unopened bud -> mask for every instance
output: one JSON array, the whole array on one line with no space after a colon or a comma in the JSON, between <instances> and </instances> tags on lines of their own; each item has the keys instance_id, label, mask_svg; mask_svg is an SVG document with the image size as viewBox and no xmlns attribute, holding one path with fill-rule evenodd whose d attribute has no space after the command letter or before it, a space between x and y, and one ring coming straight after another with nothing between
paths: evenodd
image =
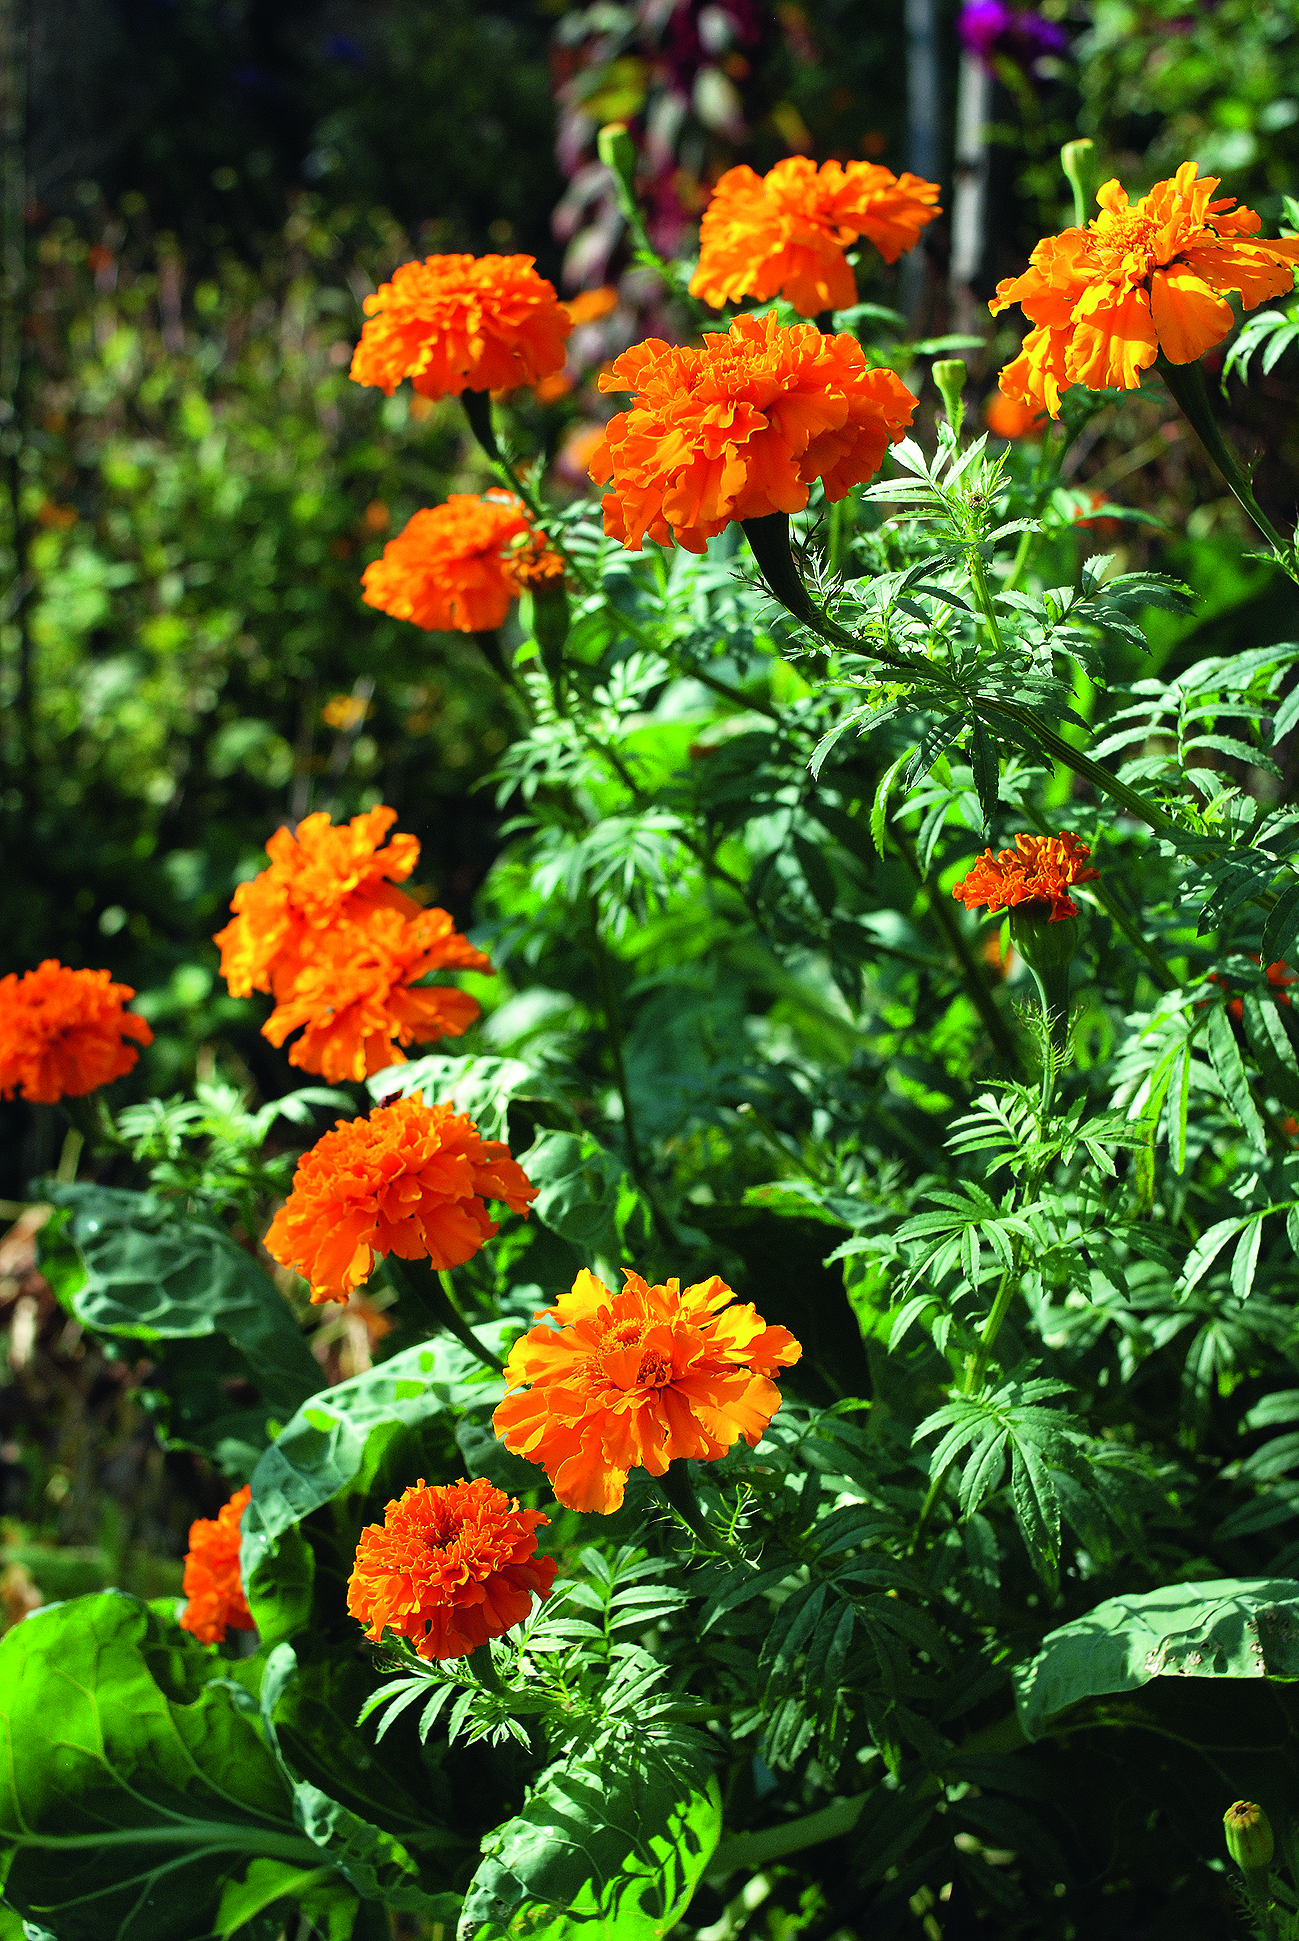
<instances>
[{"instance_id":1,"label":"unopened bud","mask_svg":"<svg viewBox=\"0 0 1299 1941\"><path fill-rule=\"evenodd\" d=\"M1086 224L1094 144L1090 139L1082 138L1065 143L1060 152L1061 166L1073 192L1075 226L1081 228Z\"/></svg>"},{"instance_id":2,"label":"unopened bud","mask_svg":"<svg viewBox=\"0 0 1299 1941\"><path fill-rule=\"evenodd\" d=\"M932 376L943 401L947 418L954 436L959 438L964 415L963 393L967 375L965 363L959 359L937 360L932 367Z\"/></svg>"},{"instance_id":3,"label":"unopened bud","mask_svg":"<svg viewBox=\"0 0 1299 1941\"><path fill-rule=\"evenodd\" d=\"M1248 1801L1240 1800L1231 1805L1224 1815L1224 1830L1229 1855L1246 1876L1266 1874L1272 1863L1274 1852L1274 1835L1267 1815L1261 1806Z\"/></svg>"},{"instance_id":4,"label":"unopened bud","mask_svg":"<svg viewBox=\"0 0 1299 1941\"><path fill-rule=\"evenodd\" d=\"M600 161L629 189L634 176L637 157L636 145L624 122L611 122L601 127L597 136L597 151Z\"/></svg>"}]
</instances>

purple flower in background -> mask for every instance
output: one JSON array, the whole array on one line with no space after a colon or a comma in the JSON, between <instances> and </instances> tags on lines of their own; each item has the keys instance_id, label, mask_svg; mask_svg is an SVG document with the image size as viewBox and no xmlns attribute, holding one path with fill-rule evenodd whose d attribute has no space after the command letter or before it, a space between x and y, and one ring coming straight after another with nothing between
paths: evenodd
<instances>
[{"instance_id":1,"label":"purple flower in background","mask_svg":"<svg viewBox=\"0 0 1299 1941\"><path fill-rule=\"evenodd\" d=\"M1060 56L1068 51L1068 36L1058 24L1045 20L1030 9L1007 4L1007 0L966 0L958 16L957 31L963 48L991 69L997 56L1009 58L1030 73L1043 56Z\"/></svg>"}]
</instances>

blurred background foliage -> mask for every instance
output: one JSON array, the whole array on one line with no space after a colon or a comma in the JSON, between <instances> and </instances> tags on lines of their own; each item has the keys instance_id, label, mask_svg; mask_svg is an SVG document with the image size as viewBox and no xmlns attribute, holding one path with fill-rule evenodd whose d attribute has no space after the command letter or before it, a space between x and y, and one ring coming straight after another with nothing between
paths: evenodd
<instances>
[{"instance_id":1,"label":"blurred background foliage","mask_svg":"<svg viewBox=\"0 0 1299 1941\"><path fill-rule=\"evenodd\" d=\"M321 807L341 817L386 800L425 846L418 879L467 926L525 894L505 877L477 904L509 807L481 788L517 726L510 704L470 638L419 633L362 605L359 574L417 507L487 482L455 406L378 400L346 375L366 296L400 261L435 250L526 250L567 294L612 284L618 305L575 335L570 390L547 404L516 397L520 426L573 493L606 405L593 386L598 365L648 329L685 334L628 258L593 137L604 119L632 122L655 242L684 252L719 171L798 152L936 169L949 210L961 41L949 0L865 10L850 0L638 0L638 4L375 0L362 11L325 0L4 0L4 264L12 296L0 362L0 840L0 969L27 969L44 956L107 968L136 988L159 1037L121 1093L169 1092L218 1074L273 1098L294 1084L287 1062L258 1036L263 1006L226 997L209 939L273 827ZM1135 193L1191 155L1274 225L1299 176L1299 16L1289 0L1048 0L1064 50L1026 61L1012 35L993 42L989 190L976 292L984 298L1069 211L1055 153L1080 132ZM0 1623L29 1600L108 1582L171 1589L188 1518L223 1494L191 1457L161 1454L116 1365L84 1344L36 1267L34 1234L21 1217L0 1248L7 1367L0 1404ZM1155 659L1166 667L1289 628L1280 594L1156 388L1097 420L1071 450L1072 482L1093 499L1142 507L1154 523L1078 527L1077 544L1180 574L1201 596L1193 622L1155 619ZM644 969L661 939L651 927L612 946L639 992L627 1059L661 1064L665 1042L693 1035L752 1102L755 1074L745 1008L770 1012L769 1051L782 1030L781 990L748 973L692 1010L685 985ZM1260 465L1261 496L1284 520L1299 498L1295 351L1229 394L1233 433ZM922 253L866 293L907 309L920 335L951 325L947 219L927 231ZM0 1107L0 1195L17 1215L29 1180L58 1160L58 1114L16 1103ZM573 943L570 983L505 1007L495 1048L585 1026L583 948ZM369 1323L355 1316L316 1347L328 1375L363 1364ZM989 323L971 378L986 395L1015 338ZM904 371L932 411L926 357Z\"/></svg>"}]
</instances>

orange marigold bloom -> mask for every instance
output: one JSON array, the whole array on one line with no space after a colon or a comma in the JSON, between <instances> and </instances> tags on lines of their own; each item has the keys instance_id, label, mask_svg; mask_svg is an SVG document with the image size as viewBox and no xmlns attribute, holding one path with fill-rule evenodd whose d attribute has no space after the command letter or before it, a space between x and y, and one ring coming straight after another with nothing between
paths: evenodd
<instances>
[{"instance_id":1,"label":"orange marigold bloom","mask_svg":"<svg viewBox=\"0 0 1299 1941\"><path fill-rule=\"evenodd\" d=\"M619 293L616 287L606 285L593 290L583 291L561 304L574 327L597 321L611 313L618 305Z\"/></svg>"},{"instance_id":2,"label":"orange marigold bloom","mask_svg":"<svg viewBox=\"0 0 1299 1941\"><path fill-rule=\"evenodd\" d=\"M347 1079L359 1081L404 1059L399 1047L463 1034L481 1010L474 997L454 987L410 988L428 973L442 968L490 968L487 958L458 933L448 912L433 909L408 920L399 911L379 907L358 923L340 922L315 941L312 955L263 1027L263 1035L278 1048L301 1025L306 1030L289 1052L289 1063L335 1083Z\"/></svg>"},{"instance_id":3,"label":"orange marigold bloom","mask_svg":"<svg viewBox=\"0 0 1299 1941\"><path fill-rule=\"evenodd\" d=\"M0 979L0 1098L8 1099L18 1092L29 1101L52 1104L65 1097L81 1097L133 1069L139 1053L125 1038L147 1047L154 1037L146 1020L122 1008L135 994L134 988L113 982L108 970L72 970L49 958L21 977L12 972Z\"/></svg>"},{"instance_id":4,"label":"orange marigold bloom","mask_svg":"<svg viewBox=\"0 0 1299 1941\"><path fill-rule=\"evenodd\" d=\"M542 1465L560 1502L571 1508L608 1514L621 1507L629 1470L639 1466L660 1477L674 1458L717 1459L741 1437L756 1446L782 1399L771 1376L800 1359L802 1347L786 1328L766 1325L751 1304L734 1303L733 1291L716 1276L682 1291L676 1278L652 1287L628 1269L624 1288L615 1295L589 1271L582 1270L570 1291L536 1317L561 1324L536 1327L514 1344L505 1366L507 1396L494 1412L494 1427L507 1448Z\"/></svg>"},{"instance_id":5,"label":"orange marigold bloom","mask_svg":"<svg viewBox=\"0 0 1299 1941\"><path fill-rule=\"evenodd\" d=\"M1099 879L1099 871L1084 866L1092 851L1073 834L1066 831L1055 837L1016 834L1014 850L985 851L952 894L970 910L985 904L990 913L1030 903L1050 903L1050 921L1061 921L1077 915L1077 907L1068 894L1070 885Z\"/></svg>"},{"instance_id":6,"label":"orange marigold bloom","mask_svg":"<svg viewBox=\"0 0 1299 1941\"><path fill-rule=\"evenodd\" d=\"M521 502L504 492L485 495L452 494L445 504L416 512L403 530L365 570L362 580L364 602L427 630L488 631L501 625L516 594L502 555L510 542L532 530Z\"/></svg>"},{"instance_id":7,"label":"orange marigold bloom","mask_svg":"<svg viewBox=\"0 0 1299 1941\"><path fill-rule=\"evenodd\" d=\"M390 396L403 378L410 377L415 392L428 399L474 391L506 390L536 382L563 366L572 323L552 284L536 272L532 256L450 254L404 264L363 303L368 318L351 364L350 376L360 384L379 386Z\"/></svg>"},{"instance_id":8,"label":"orange marigold bloom","mask_svg":"<svg viewBox=\"0 0 1299 1941\"><path fill-rule=\"evenodd\" d=\"M857 301L856 282L844 252L859 236L866 236L890 265L917 242L922 229L939 214L939 186L907 172L899 177L882 165L861 161L829 161L819 168L809 156L797 155L780 160L764 178L743 164L722 174L702 219L700 259L689 286L691 293L717 308L749 296L761 301L780 295L805 316L848 307Z\"/></svg>"},{"instance_id":9,"label":"orange marigold bloom","mask_svg":"<svg viewBox=\"0 0 1299 1941\"><path fill-rule=\"evenodd\" d=\"M536 1530L550 1520L538 1511L527 1510L483 1478L430 1487L422 1479L386 1508L384 1522L362 1529L348 1588L347 1611L367 1627L366 1636L378 1643L386 1630L410 1641L421 1659L446 1661L464 1657L530 1615L532 1596L549 1597L557 1566L555 1558L537 1555Z\"/></svg>"},{"instance_id":10,"label":"orange marigold bloom","mask_svg":"<svg viewBox=\"0 0 1299 1941\"><path fill-rule=\"evenodd\" d=\"M524 1216L536 1192L504 1143L482 1140L473 1121L447 1104L428 1106L415 1096L375 1108L367 1117L338 1122L298 1162L288 1200L275 1217L264 1241L270 1256L310 1281L312 1302L342 1301L372 1273L375 1257L392 1253L407 1261L426 1257L435 1270L448 1270L469 1260L499 1229L486 1212L486 1199L501 1201Z\"/></svg>"},{"instance_id":11,"label":"orange marigold bloom","mask_svg":"<svg viewBox=\"0 0 1299 1941\"><path fill-rule=\"evenodd\" d=\"M891 370L869 368L860 344L848 334L824 335L812 325L785 327L770 315L737 317L727 331L709 335L701 348L678 347L650 338L621 355L600 381L601 390L640 393L637 404L612 419L590 460L591 477L614 488L604 499L605 531L638 551L647 534L661 544L676 543L697 554L730 522L804 509L812 479L822 478L827 500L838 500L880 468L888 443L900 441L917 401Z\"/></svg>"},{"instance_id":12,"label":"orange marigold bloom","mask_svg":"<svg viewBox=\"0 0 1299 1941\"><path fill-rule=\"evenodd\" d=\"M232 921L213 937L221 951L221 973L234 997L243 997L257 991L287 994L317 939L340 920L360 921L374 907L391 907L412 918L421 914L421 905L395 885L408 879L418 860L421 845L415 836L400 834L385 840L397 816L397 810L382 805L335 827L324 810L308 816L293 830L279 828L265 845L271 866L237 887L232 898Z\"/></svg>"},{"instance_id":13,"label":"orange marigold bloom","mask_svg":"<svg viewBox=\"0 0 1299 1941\"><path fill-rule=\"evenodd\" d=\"M216 1519L197 1519L191 1524L182 1586L187 1602L178 1622L202 1643L221 1643L229 1628L246 1631L256 1628L243 1592L240 1571L240 1523L251 1496L251 1485L245 1485L221 1508Z\"/></svg>"},{"instance_id":14,"label":"orange marigold bloom","mask_svg":"<svg viewBox=\"0 0 1299 1941\"><path fill-rule=\"evenodd\" d=\"M1009 397L999 390L986 400L983 410L984 423L994 435L1012 441L1040 432L1046 416L1044 407Z\"/></svg>"},{"instance_id":15,"label":"orange marigold bloom","mask_svg":"<svg viewBox=\"0 0 1299 1941\"><path fill-rule=\"evenodd\" d=\"M1225 292L1238 291L1247 310L1292 288L1292 265L1299 260L1299 240L1254 240L1262 219L1248 208L1233 208L1235 197L1212 200L1219 178L1197 179L1197 163L1187 162L1133 206L1116 178L1098 190L1099 218L1038 242L1024 275L1002 281L989 309L996 314L1018 301L1032 325L1019 356L1002 370L999 382L1007 396L1059 416L1060 394L1070 386L1135 388L1160 351L1173 365L1192 362L1228 335L1235 323Z\"/></svg>"}]
</instances>

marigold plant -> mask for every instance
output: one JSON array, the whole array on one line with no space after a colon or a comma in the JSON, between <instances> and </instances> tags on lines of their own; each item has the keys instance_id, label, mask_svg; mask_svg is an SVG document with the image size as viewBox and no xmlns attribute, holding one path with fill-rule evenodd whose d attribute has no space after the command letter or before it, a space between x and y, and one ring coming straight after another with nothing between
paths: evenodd
<instances>
[{"instance_id":1,"label":"marigold plant","mask_svg":"<svg viewBox=\"0 0 1299 1941\"><path fill-rule=\"evenodd\" d=\"M473 1121L446 1103L430 1107L416 1097L396 1100L350 1122L340 1120L298 1162L288 1200L275 1216L264 1242L272 1257L309 1280L312 1302L342 1301L372 1273L375 1257L393 1253L405 1260L426 1258L435 1270L451 1269L470 1259L499 1228L488 1216L485 1200L498 1200L523 1215L536 1192L504 1143L482 1140Z\"/></svg>"},{"instance_id":2,"label":"marigold plant","mask_svg":"<svg viewBox=\"0 0 1299 1941\"><path fill-rule=\"evenodd\" d=\"M251 1485L243 1485L220 1510L216 1519L197 1519L191 1524L181 1586L187 1601L179 1619L180 1626L205 1644L222 1643L229 1629L248 1631L256 1628L243 1591L240 1570L241 1518L251 1498Z\"/></svg>"},{"instance_id":3,"label":"marigold plant","mask_svg":"<svg viewBox=\"0 0 1299 1941\"><path fill-rule=\"evenodd\" d=\"M389 396L407 376L417 394L430 399L472 391L506 390L541 380L562 367L572 323L552 284L535 271L533 256L449 254L406 263L363 304L368 318L351 362L351 377L359 383L381 387Z\"/></svg>"},{"instance_id":4,"label":"marigold plant","mask_svg":"<svg viewBox=\"0 0 1299 1941\"><path fill-rule=\"evenodd\" d=\"M560 1502L571 1508L608 1514L622 1506L628 1472L640 1466L657 1478L675 1458L718 1459L742 1436L754 1447L781 1403L773 1374L799 1361L802 1346L785 1327L770 1326L716 1275L683 1290L676 1278L652 1287L628 1268L623 1289L615 1293L587 1269L579 1273L570 1292L536 1317L544 1322L515 1343L506 1364L507 1396L494 1412L494 1426L507 1448L542 1465Z\"/></svg>"},{"instance_id":5,"label":"marigold plant","mask_svg":"<svg viewBox=\"0 0 1299 1941\"><path fill-rule=\"evenodd\" d=\"M502 491L485 495L453 494L441 505L416 512L403 530L365 570L362 581L366 603L427 630L474 632L493 630L503 622L521 587L508 565L510 542L535 539L521 501Z\"/></svg>"},{"instance_id":6,"label":"marigold plant","mask_svg":"<svg viewBox=\"0 0 1299 1941\"><path fill-rule=\"evenodd\" d=\"M742 164L721 175L702 220L700 260L689 286L691 293L716 308L750 297L763 301L780 295L806 316L848 307L857 300L856 282L844 251L864 235L890 265L916 244L924 227L939 215L939 186L910 173L897 176L885 166L862 161L828 161L819 168L809 156L797 155L780 160L764 177Z\"/></svg>"},{"instance_id":7,"label":"marigold plant","mask_svg":"<svg viewBox=\"0 0 1299 1941\"><path fill-rule=\"evenodd\" d=\"M1072 885L1099 879L1099 871L1086 866L1091 850L1067 830L1054 838L1016 834L1016 849L986 850L951 894L970 910L985 904L990 913L1031 904L1050 905L1050 922L1062 921L1079 914L1068 892Z\"/></svg>"},{"instance_id":8,"label":"marigold plant","mask_svg":"<svg viewBox=\"0 0 1299 1941\"><path fill-rule=\"evenodd\" d=\"M1292 288L1292 267L1299 258L1299 238L1259 241L1260 217L1231 198L1212 199L1219 178L1197 179L1197 163L1187 162L1133 205L1117 179L1105 183L1096 196L1102 213L1084 228L1072 228L1038 242L1024 274L1002 280L989 307L995 315L1018 302L1032 325L1018 357L1001 371L1000 386L1007 396L1059 416L1061 394L1073 384L1132 389L1161 352L1173 365L1193 362L1235 327L1227 292L1238 292L1246 310Z\"/></svg>"},{"instance_id":9,"label":"marigold plant","mask_svg":"<svg viewBox=\"0 0 1299 1941\"><path fill-rule=\"evenodd\" d=\"M387 1507L383 1522L362 1529L348 1586L347 1609L376 1643L386 1631L408 1640L424 1660L460 1659L529 1616L534 1596L548 1598L557 1567L555 1558L537 1555L537 1529L550 1521L538 1511L525 1509L484 1478L441 1486L426 1485L422 1478Z\"/></svg>"},{"instance_id":10,"label":"marigold plant","mask_svg":"<svg viewBox=\"0 0 1299 1941\"><path fill-rule=\"evenodd\" d=\"M61 1098L82 1096L122 1076L136 1065L139 1047L151 1044L154 1036L146 1020L123 1008L136 995L133 987L113 982L108 970L72 970L48 958L26 974L11 973L0 979L0 1098L9 1099L17 1093L32 1103L56 1104Z\"/></svg>"},{"instance_id":11,"label":"marigold plant","mask_svg":"<svg viewBox=\"0 0 1299 1941\"><path fill-rule=\"evenodd\" d=\"M589 463L592 479L613 486L604 499L604 530L635 552L647 537L697 553L730 522L803 510L812 480L822 479L827 499L838 500L880 468L888 444L900 441L916 407L916 400L892 371L870 368L858 341L847 334L825 335L811 325L784 327L771 315L740 318L695 349L649 339L623 354L599 380L602 391L636 393L637 403L611 420Z\"/></svg>"}]
</instances>

